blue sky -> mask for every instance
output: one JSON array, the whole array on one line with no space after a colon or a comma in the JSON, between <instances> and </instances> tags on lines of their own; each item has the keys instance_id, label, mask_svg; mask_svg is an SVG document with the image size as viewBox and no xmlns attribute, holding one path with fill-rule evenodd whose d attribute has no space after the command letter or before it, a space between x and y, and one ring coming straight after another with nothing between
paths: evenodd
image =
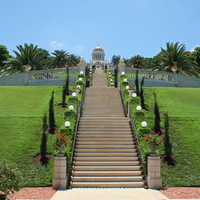
<instances>
[{"instance_id":1,"label":"blue sky","mask_svg":"<svg viewBox=\"0 0 200 200\"><path fill-rule=\"evenodd\" d=\"M120 0L56 0L0 0L0 45L6 46L11 55L15 55L11 50L17 50L16 46L26 43L36 45L51 52L55 50L62 50L84 57L87 63L91 58L91 54L93 50L98 44L104 49L107 60L111 60L113 55L120 55L126 58L130 58L135 55L140 55L144 57L152 57L160 52L160 47L166 48L166 42L178 42L186 45L186 50L191 51L195 46L200 45L200 0Z\"/></svg>"}]
</instances>

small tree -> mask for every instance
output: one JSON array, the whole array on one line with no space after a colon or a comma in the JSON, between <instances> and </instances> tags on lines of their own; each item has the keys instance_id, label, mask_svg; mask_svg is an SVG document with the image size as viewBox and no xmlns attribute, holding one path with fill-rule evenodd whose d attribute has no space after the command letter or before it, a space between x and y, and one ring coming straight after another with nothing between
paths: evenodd
<instances>
[{"instance_id":1,"label":"small tree","mask_svg":"<svg viewBox=\"0 0 200 200\"><path fill-rule=\"evenodd\" d=\"M14 192L15 191L19 191L21 187L22 177L21 173L17 167L16 164L12 163L8 163L6 160L2 160L1 162L0 160L0 191L3 192L6 198L9 199L12 197L12 195ZM10 195L11 195L10 198L7 197Z\"/></svg>"},{"instance_id":2,"label":"small tree","mask_svg":"<svg viewBox=\"0 0 200 200\"><path fill-rule=\"evenodd\" d=\"M49 105L49 125L52 132L55 126L54 111L53 105L54 97L54 91L52 91L51 100L50 98Z\"/></svg>"},{"instance_id":3,"label":"small tree","mask_svg":"<svg viewBox=\"0 0 200 200\"><path fill-rule=\"evenodd\" d=\"M159 108L157 103L156 94L154 94L155 98L154 115L155 113L155 131L156 133L160 132L160 123L161 119L160 121L160 115Z\"/></svg>"},{"instance_id":4,"label":"small tree","mask_svg":"<svg viewBox=\"0 0 200 200\"><path fill-rule=\"evenodd\" d=\"M66 93L66 85L63 85L62 99L62 107L65 107Z\"/></svg>"},{"instance_id":5,"label":"small tree","mask_svg":"<svg viewBox=\"0 0 200 200\"><path fill-rule=\"evenodd\" d=\"M41 140L40 151L41 158L44 159L46 154L46 147L47 137L46 133L47 127L47 117L46 112L43 117L43 131Z\"/></svg>"},{"instance_id":6,"label":"small tree","mask_svg":"<svg viewBox=\"0 0 200 200\"><path fill-rule=\"evenodd\" d=\"M164 154L168 156L166 157L171 157L172 153L172 145L170 141L169 132L169 122L168 113L165 113L164 116L165 123L164 121L165 131L164 146L164 152L165 152Z\"/></svg>"},{"instance_id":7,"label":"small tree","mask_svg":"<svg viewBox=\"0 0 200 200\"><path fill-rule=\"evenodd\" d=\"M65 81L65 91L68 96L69 94L69 77L67 77Z\"/></svg>"},{"instance_id":8,"label":"small tree","mask_svg":"<svg viewBox=\"0 0 200 200\"><path fill-rule=\"evenodd\" d=\"M145 105L144 101L143 90L144 80L144 76L141 81L140 94L141 107L144 109L145 109Z\"/></svg>"},{"instance_id":9,"label":"small tree","mask_svg":"<svg viewBox=\"0 0 200 200\"><path fill-rule=\"evenodd\" d=\"M138 97L139 95L139 85L138 74L138 70L137 68L136 73L135 83L136 89L136 93Z\"/></svg>"}]
</instances>

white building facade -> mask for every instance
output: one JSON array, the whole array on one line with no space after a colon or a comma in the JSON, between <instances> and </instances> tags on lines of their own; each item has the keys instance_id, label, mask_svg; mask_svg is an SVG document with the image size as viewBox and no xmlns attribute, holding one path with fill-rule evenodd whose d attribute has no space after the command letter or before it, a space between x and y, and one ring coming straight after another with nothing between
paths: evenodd
<instances>
[{"instance_id":1,"label":"white building facade","mask_svg":"<svg viewBox=\"0 0 200 200\"><path fill-rule=\"evenodd\" d=\"M98 45L98 46L94 48L92 54L91 53L92 57L92 60L90 60L90 66L94 66L98 68L109 64L107 63L109 62L105 61L105 54L103 48Z\"/></svg>"}]
</instances>

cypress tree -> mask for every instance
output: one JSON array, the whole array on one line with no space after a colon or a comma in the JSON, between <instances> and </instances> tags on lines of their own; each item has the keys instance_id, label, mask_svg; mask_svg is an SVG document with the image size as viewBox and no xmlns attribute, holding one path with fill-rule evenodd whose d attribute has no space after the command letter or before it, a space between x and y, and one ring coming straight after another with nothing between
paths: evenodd
<instances>
[{"instance_id":1,"label":"cypress tree","mask_svg":"<svg viewBox=\"0 0 200 200\"><path fill-rule=\"evenodd\" d=\"M160 123L161 119L160 121L160 115L159 108L157 103L156 94L154 94L155 98L154 112L155 116L155 129L156 133L160 132Z\"/></svg>"},{"instance_id":2,"label":"cypress tree","mask_svg":"<svg viewBox=\"0 0 200 200\"><path fill-rule=\"evenodd\" d=\"M145 105L144 101L143 90L144 80L144 76L141 81L140 94L141 107L144 109L145 109Z\"/></svg>"},{"instance_id":3,"label":"cypress tree","mask_svg":"<svg viewBox=\"0 0 200 200\"><path fill-rule=\"evenodd\" d=\"M63 85L62 99L62 107L65 107L66 93L66 85Z\"/></svg>"},{"instance_id":4,"label":"cypress tree","mask_svg":"<svg viewBox=\"0 0 200 200\"><path fill-rule=\"evenodd\" d=\"M136 93L138 97L139 95L139 85L138 74L138 70L137 68L136 73L135 83L136 89Z\"/></svg>"},{"instance_id":5,"label":"cypress tree","mask_svg":"<svg viewBox=\"0 0 200 200\"><path fill-rule=\"evenodd\" d=\"M47 128L47 117L46 112L43 117L43 131L41 140L40 151L41 158L44 159L46 154L46 148L47 136L46 132Z\"/></svg>"},{"instance_id":6,"label":"cypress tree","mask_svg":"<svg viewBox=\"0 0 200 200\"><path fill-rule=\"evenodd\" d=\"M169 122L168 113L165 113L164 116L165 123L164 121L165 131L164 146L164 152L165 152L164 154L168 156L166 157L171 157L172 153L172 144L170 143L169 130Z\"/></svg>"},{"instance_id":7,"label":"cypress tree","mask_svg":"<svg viewBox=\"0 0 200 200\"><path fill-rule=\"evenodd\" d=\"M52 132L55 126L54 111L53 105L54 95L54 91L52 91L51 100L50 98L49 105L49 125Z\"/></svg>"},{"instance_id":8,"label":"cypress tree","mask_svg":"<svg viewBox=\"0 0 200 200\"><path fill-rule=\"evenodd\" d=\"M66 74L67 74L65 82L65 90L68 96L69 94L69 69L67 65L66 70Z\"/></svg>"}]
</instances>

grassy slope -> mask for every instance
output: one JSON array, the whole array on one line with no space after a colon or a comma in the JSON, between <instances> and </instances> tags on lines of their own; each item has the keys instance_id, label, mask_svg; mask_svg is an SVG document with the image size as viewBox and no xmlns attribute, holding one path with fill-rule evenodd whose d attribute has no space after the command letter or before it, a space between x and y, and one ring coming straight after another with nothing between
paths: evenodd
<instances>
[{"instance_id":1,"label":"grassy slope","mask_svg":"<svg viewBox=\"0 0 200 200\"><path fill-rule=\"evenodd\" d=\"M51 181L53 176L53 164L52 160L47 167L36 166L32 162L32 157L39 153L42 128L41 129L43 113L48 110L50 95L53 88L55 92L54 98L55 108L55 120L58 127L60 127L63 123L63 115L65 109L59 108L56 105L61 102L62 87L0 87L0 156L0 160L4 158L12 162L16 162L22 171L25 179L23 185L30 186L40 186L51 185ZM153 126L152 110L154 105L153 92L157 93L157 98L161 113L161 117L164 111L169 111L170 123L171 140L173 144L173 152L178 163L175 167L169 166L162 166L162 175L164 184L170 186L191 186L200 185L199 170L200 172L200 161L199 157L200 147L199 148L200 136L199 134L200 130L199 122L200 118L200 109L198 105L200 97L200 89L182 88L145 88L145 103L148 104L150 111L148 111L147 120L149 126ZM48 140L47 152L54 152L50 143ZM163 125L163 120L161 124Z\"/></svg>"},{"instance_id":2,"label":"grassy slope","mask_svg":"<svg viewBox=\"0 0 200 200\"><path fill-rule=\"evenodd\" d=\"M146 102L151 110L153 108L154 102L152 93L155 92L157 95L158 104L161 112L161 118L163 113L168 111L170 119L170 127L171 139L173 146L173 153L178 163L175 167L171 166L162 166L162 173L163 181L164 185L169 186L200 186L200 179L199 175L200 167L200 161L199 157L200 147L199 145L200 141L200 128L199 124L200 118L200 109L199 105L200 93L200 89L190 88L145 88ZM147 121L147 123L149 119L151 126L154 119L152 119L149 114ZM163 119L161 123L163 127ZM152 110L148 112L152 112Z\"/></svg>"},{"instance_id":3,"label":"grassy slope","mask_svg":"<svg viewBox=\"0 0 200 200\"><path fill-rule=\"evenodd\" d=\"M53 160L45 167L40 166L36 166L32 161L33 156L40 152L40 146L42 130L42 119L44 112L48 112L49 103L51 92L54 88L55 93L54 97L54 101L55 107L54 106L55 119L57 127L59 127L63 124L64 120L63 118L65 109L56 107L61 101L62 87L23 87L0 87L0 153L0 160L5 159L9 161L17 163L19 167L23 173L24 179L23 186L40 186L51 185L51 181L53 176ZM47 152L51 153L55 152L54 151L51 144L49 139L47 147Z\"/></svg>"}]
</instances>

